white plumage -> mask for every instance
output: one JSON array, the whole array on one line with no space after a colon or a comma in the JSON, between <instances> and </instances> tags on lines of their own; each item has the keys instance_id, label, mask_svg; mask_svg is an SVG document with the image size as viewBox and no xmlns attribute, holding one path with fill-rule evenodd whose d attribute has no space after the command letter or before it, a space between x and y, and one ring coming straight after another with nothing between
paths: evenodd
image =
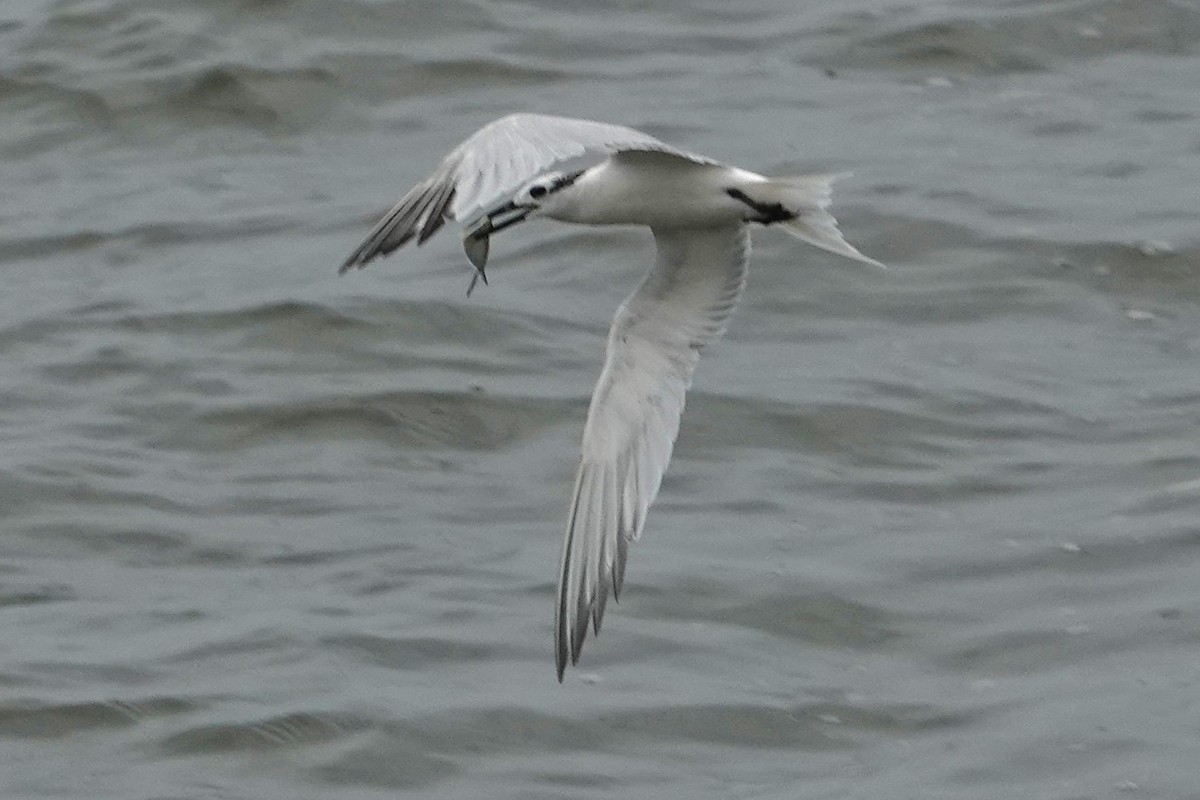
<instances>
[{"instance_id":1,"label":"white plumage","mask_svg":"<svg viewBox=\"0 0 1200 800\"><path fill-rule=\"evenodd\" d=\"M468 255L482 277L491 234L532 216L586 224L640 224L650 226L658 249L655 265L633 294L618 309L610 331L605 362L589 408L561 560L555 617L556 668L561 681L566 662L577 663L589 622L598 633L609 594L616 598L622 585L629 543L639 536L671 456L688 388L702 347L721 335L745 284L750 245L748 223L774 225L812 244L854 259L881 266L844 241L827 209L833 175L771 179L677 149L639 131L617 125L531 114L514 114L486 125L451 152L431 175L411 190L386 214L340 269L359 267L415 238L422 244L449 219L469 222L463 241ZM554 165L592 153L609 156L593 167L568 174L547 171Z\"/></svg>"}]
</instances>

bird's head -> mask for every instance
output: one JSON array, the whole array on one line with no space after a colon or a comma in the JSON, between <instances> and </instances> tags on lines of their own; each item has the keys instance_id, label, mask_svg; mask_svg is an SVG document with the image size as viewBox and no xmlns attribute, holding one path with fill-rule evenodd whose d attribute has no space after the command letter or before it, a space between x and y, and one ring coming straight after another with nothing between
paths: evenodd
<instances>
[{"instance_id":1,"label":"bird's head","mask_svg":"<svg viewBox=\"0 0 1200 800\"><path fill-rule=\"evenodd\" d=\"M571 186L583 171L551 172L543 174L521 187L511 199L511 206L516 209L526 210L523 218L534 215L554 204L563 190Z\"/></svg>"},{"instance_id":2,"label":"bird's head","mask_svg":"<svg viewBox=\"0 0 1200 800\"><path fill-rule=\"evenodd\" d=\"M464 245L468 258L481 273L488 257L488 238L493 234L553 208L555 201L561 197L561 192L572 185L584 171L580 170L571 172L553 172L545 173L523 185L509 200L486 211L464 234Z\"/></svg>"}]
</instances>

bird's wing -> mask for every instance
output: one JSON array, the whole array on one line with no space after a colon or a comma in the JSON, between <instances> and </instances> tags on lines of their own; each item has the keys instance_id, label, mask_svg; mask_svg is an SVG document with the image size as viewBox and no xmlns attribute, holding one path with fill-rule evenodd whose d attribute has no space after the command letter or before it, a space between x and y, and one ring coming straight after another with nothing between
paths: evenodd
<instances>
[{"instance_id":1,"label":"bird's wing","mask_svg":"<svg viewBox=\"0 0 1200 800\"><path fill-rule=\"evenodd\" d=\"M668 153L700 163L716 163L666 144L652 136L624 126L562 117L519 112L491 122L456 147L425 180L414 187L378 222L361 245L344 261L339 272L366 265L371 259L391 252L416 236L419 245L435 233L447 219L464 220L485 203L532 180L554 164L596 152L605 153L639 150Z\"/></svg>"},{"instance_id":2,"label":"bird's wing","mask_svg":"<svg viewBox=\"0 0 1200 800\"><path fill-rule=\"evenodd\" d=\"M609 334L605 364L591 400L563 549L557 593L555 630L556 664L560 681L568 659L577 663L590 621L598 634L610 590L615 600L623 582L628 544L640 535L648 508L656 496L672 451L691 378L702 348L722 333L745 284L750 245L747 226L740 224L708 228L656 229L657 258L655 267L631 296L618 309Z\"/></svg>"}]
</instances>

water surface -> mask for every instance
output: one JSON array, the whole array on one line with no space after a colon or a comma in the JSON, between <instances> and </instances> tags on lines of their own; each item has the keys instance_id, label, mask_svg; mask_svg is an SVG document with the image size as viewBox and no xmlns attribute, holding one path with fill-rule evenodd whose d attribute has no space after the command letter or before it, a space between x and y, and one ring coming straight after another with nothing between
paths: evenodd
<instances>
[{"instance_id":1,"label":"water surface","mask_svg":"<svg viewBox=\"0 0 1200 800\"><path fill-rule=\"evenodd\" d=\"M6 797L105 798L698 798L1175 798L1194 797L1200 596L1200 376L1198 237L1200 10L1185 0L1017 2L651 3L106 0L10 0L0 12L0 377L0 784ZM851 241L892 268L880 273L760 230L748 289L727 336L702 359L671 469L631 561L623 597L562 687L554 680L551 639L553 581L580 433L611 313L650 264L648 232L529 224L495 240L490 285L465 298L470 270L452 234L338 280L334 270L382 211L474 128L513 109L580 115L637 126L690 149L765 173L854 170L838 187L835 209Z\"/></svg>"}]
</instances>

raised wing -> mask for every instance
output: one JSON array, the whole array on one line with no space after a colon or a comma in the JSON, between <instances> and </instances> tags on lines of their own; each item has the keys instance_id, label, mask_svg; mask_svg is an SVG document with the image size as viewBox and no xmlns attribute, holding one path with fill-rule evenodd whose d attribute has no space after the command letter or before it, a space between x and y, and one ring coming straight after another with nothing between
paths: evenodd
<instances>
[{"instance_id":1,"label":"raised wing","mask_svg":"<svg viewBox=\"0 0 1200 800\"><path fill-rule=\"evenodd\" d=\"M688 388L702 348L722 333L744 286L750 244L747 226L739 224L701 229L654 230L657 247L657 264L637 289L618 309L608 337L606 360L591 401L562 554L555 620L556 665L560 682L568 659L577 663L590 621L598 634L610 590L615 601L623 583L628 544L641 534L648 508L654 500L670 458Z\"/></svg>"},{"instance_id":2,"label":"raised wing","mask_svg":"<svg viewBox=\"0 0 1200 800\"><path fill-rule=\"evenodd\" d=\"M414 187L378 222L361 245L342 264L340 272L363 267L375 257L388 254L415 237L421 245L449 219L463 220L503 193L513 191L557 163L596 152L610 153L628 150L667 152L701 163L715 163L703 157L674 148L649 135L624 126L563 117L521 113L507 116L486 125L455 148L426 179Z\"/></svg>"}]
</instances>

